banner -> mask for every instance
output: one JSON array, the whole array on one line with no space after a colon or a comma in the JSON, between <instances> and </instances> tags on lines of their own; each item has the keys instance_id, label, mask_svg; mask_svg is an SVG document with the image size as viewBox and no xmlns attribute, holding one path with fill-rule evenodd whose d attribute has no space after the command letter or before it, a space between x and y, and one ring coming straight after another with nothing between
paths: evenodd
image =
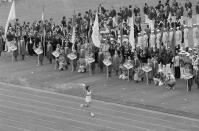
<instances>
[{"instance_id":1,"label":"banner","mask_svg":"<svg viewBox=\"0 0 199 131\"><path fill-rule=\"evenodd\" d=\"M96 12L95 21L94 22L92 36L91 35L93 43L96 47L100 48L101 43L100 42L100 36L99 29L98 16L98 12Z\"/></svg>"}]
</instances>

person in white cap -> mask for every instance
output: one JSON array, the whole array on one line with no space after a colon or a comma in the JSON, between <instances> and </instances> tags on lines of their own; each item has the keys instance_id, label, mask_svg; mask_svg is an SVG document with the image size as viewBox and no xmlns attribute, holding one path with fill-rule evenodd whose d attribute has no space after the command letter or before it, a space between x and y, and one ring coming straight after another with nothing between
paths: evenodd
<instances>
[{"instance_id":1,"label":"person in white cap","mask_svg":"<svg viewBox=\"0 0 199 131\"><path fill-rule=\"evenodd\" d=\"M178 26L177 29L177 30L175 34L176 45L177 47L177 45L181 47L182 41L182 32Z\"/></svg>"},{"instance_id":2,"label":"person in white cap","mask_svg":"<svg viewBox=\"0 0 199 131\"><path fill-rule=\"evenodd\" d=\"M155 47L156 37L154 33L154 31L152 31L150 35L150 43L149 47L155 48L153 47Z\"/></svg>"},{"instance_id":3,"label":"person in white cap","mask_svg":"<svg viewBox=\"0 0 199 131\"><path fill-rule=\"evenodd\" d=\"M185 48L188 48L189 46L189 29L186 24L184 27L184 44Z\"/></svg>"},{"instance_id":4,"label":"person in white cap","mask_svg":"<svg viewBox=\"0 0 199 131\"><path fill-rule=\"evenodd\" d=\"M169 36L167 29L165 28L163 32L162 41L164 45L166 48L167 50L168 46Z\"/></svg>"},{"instance_id":5,"label":"person in white cap","mask_svg":"<svg viewBox=\"0 0 199 131\"><path fill-rule=\"evenodd\" d=\"M196 24L194 24L193 27L193 37L194 47L197 47L199 43L199 37L198 39L199 35L198 37L199 31L199 30Z\"/></svg>"},{"instance_id":6,"label":"person in white cap","mask_svg":"<svg viewBox=\"0 0 199 131\"><path fill-rule=\"evenodd\" d=\"M162 35L160 30L157 30L156 37L156 46L159 50L160 47L161 41L161 35Z\"/></svg>"}]
</instances>

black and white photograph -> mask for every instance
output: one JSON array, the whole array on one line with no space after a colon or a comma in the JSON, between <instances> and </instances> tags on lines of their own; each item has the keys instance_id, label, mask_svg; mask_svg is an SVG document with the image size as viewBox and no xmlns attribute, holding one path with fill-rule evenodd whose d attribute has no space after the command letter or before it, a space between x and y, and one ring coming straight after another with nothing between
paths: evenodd
<instances>
[{"instance_id":1,"label":"black and white photograph","mask_svg":"<svg viewBox=\"0 0 199 131\"><path fill-rule=\"evenodd\" d=\"M0 131L199 131L199 0L0 0Z\"/></svg>"}]
</instances>

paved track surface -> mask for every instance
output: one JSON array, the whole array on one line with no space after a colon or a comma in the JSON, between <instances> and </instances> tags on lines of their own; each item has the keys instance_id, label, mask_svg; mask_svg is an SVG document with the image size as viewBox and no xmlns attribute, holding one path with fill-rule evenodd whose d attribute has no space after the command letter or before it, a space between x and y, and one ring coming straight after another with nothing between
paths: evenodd
<instances>
[{"instance_id":1,"label":"paved track surface","mask_svg":"<svg viewBox=\"0 0 199 131\"><path fill-rule=\"evenodd\" d=\"M79 104L83 103L83 99L76 97L48 92L10 84L0 83L0 131L199 131L199 120L192 119L183 117L150 111L137 108L130 107L109 103L97 101L93 101L90 108L81 108ZM95 113L94 117L89 116L89 112Z\"/></svg>"}]
</instances>

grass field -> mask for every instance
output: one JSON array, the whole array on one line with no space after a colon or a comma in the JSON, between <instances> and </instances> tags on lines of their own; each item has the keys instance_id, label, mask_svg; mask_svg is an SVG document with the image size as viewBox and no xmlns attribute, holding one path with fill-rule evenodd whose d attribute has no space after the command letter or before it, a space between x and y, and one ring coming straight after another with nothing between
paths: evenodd
<instances>
[{"instance_id":1,"label":"grass field","mask_svg":"<svg viewBox=\"0 0 199 131\"><path fill-rule=\"evenodd\" d=\"M145 2L149 4L150 5L156 5L158 2L158 0L15 0L16 2L16 12L18 19L19 17L21 21L32 21L36 19L40 19L41 17L43 5L44 5L45 9L45 17L48 18L53 17L56 22L60 22L60 19L64 16L68 17L72 16L72 15L74 11L83 13L84 12L89 9L96 9L99 4L102 3L105 7L109 7L113 6L117 9L122 6L133 5L133 7L136 5L140 7L142 11L142 8ZM12 3L1 3L0 6L0 25L5 25L9 12L11 4ZM198 0L191 0L193 4L194 10L195 8L194 4L195 5L197 1ZM184 0L177 0L184 4ZM166 0L162 0L163 2Z\"/></svg>"}]
</instances>

